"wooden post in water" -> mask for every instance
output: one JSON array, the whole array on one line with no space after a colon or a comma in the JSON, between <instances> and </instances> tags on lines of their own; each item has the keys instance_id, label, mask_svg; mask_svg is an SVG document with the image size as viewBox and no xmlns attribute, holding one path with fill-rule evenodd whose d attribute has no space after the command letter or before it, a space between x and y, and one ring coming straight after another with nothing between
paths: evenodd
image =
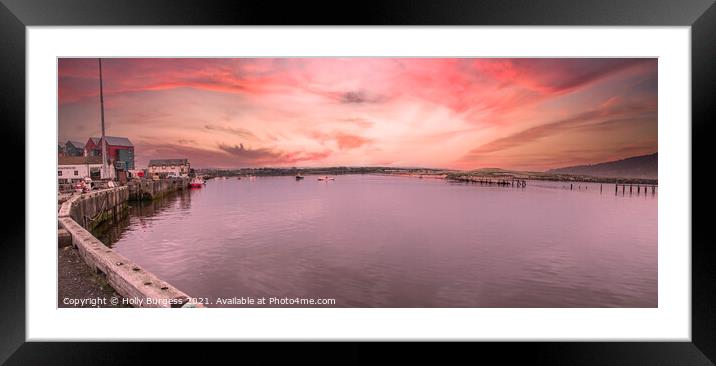
<instances>
[{"instance_id":1,"label":"wooden post in water","mask_svg":"<svg viewBox=\"0 0 716 366\"><path fill-rule=\"evenodd\" d=\"M570 190L574 189L573 188L573 184L571 182L570 184Z\"/></svg>"}]
</instances>

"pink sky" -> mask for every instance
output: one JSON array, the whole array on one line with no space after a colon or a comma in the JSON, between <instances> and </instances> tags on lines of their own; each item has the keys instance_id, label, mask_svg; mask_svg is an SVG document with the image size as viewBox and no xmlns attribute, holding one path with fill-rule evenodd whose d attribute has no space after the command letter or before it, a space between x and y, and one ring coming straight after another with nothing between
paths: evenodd
<instances>
[{"instance_id":1,"label":"pink sky","mask_svg":"<svg viewBox=\"0 0 716 366\"><path fill-rule=\"evenodd\" d=\"M189 158L193 167L320 166L391 166L472 169L487 167L538 170L618 159L657 151L657 59L468 59L446 58L269 58L265 59L103 59L106 134L128 137L135 145L137 167L144 167L151 158ZM59 59L59 140L85 140L100 133L97 59Z\"/></svg>"}]
</instances>

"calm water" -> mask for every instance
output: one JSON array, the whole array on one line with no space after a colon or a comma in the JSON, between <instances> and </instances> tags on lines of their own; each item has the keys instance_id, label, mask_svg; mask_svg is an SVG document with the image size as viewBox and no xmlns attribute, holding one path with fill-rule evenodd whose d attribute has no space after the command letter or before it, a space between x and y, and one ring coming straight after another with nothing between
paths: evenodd
<instances>
[{"instance_id":1,"label":"calm water","mask_svg":"<svg viewBox=\"0 0 716 366\"><path fill-rule=\"evenodd\" d=\"M103 242L193 297L220 298L334 298L336 307L657 307L657 194L615 194L613 185L586 184L576 184L570 192L569 183L529 182L526 188L490 187L426 179L368 175L338 176L331 182L319 182L311 176L300 182L291 177L260 177L255 180L209 180L206 186L149 203L134 203L129 217L113 227L104 227L95 233Z\"/></svg>"}]
</instances>

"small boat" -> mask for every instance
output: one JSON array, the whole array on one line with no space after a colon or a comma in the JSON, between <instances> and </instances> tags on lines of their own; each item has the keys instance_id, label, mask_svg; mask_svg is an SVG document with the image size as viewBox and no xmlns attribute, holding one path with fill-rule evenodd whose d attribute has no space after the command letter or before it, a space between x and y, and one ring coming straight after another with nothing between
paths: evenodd
<instances>
[{"instance_id":1,"label":"small boat","mask_svg":"<svg viewBox=\"0 0 716 366\"><path fill-rule=\"evenodd\" d=\"M195 177L190 181L189 186L192 188L200 188L206 183L199 177Z\"/></svg>"},{"instance_id":2,"label":"small boat","mask_svg":"<svg viewBox=\"0 0 716 366\"><path fill-rule=\"evenodd\" d=\"M334 181L335 179L336 178L325 176L324 177L320 177L319 176L318 181Z\"/></svg>"},{"instance_id":3,"label":"small boat","mask_svg":"<svg viewBox=\"0 0 716 366\"><path fill-rule=\"evenodd\" d=\"M298 182L298 180L303 180L304 178L304 177L300 175L296 175L295 178Z\"/></svg>"}]
</instances>

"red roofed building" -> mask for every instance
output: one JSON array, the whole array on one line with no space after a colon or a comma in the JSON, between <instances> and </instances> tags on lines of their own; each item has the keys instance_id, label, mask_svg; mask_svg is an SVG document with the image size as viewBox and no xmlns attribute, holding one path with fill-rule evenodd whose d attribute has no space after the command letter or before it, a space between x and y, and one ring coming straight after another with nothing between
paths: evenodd
<instances>
[{"instance_id":1,"label":"red roofed building","mask_svg":"<svg viewBox=\"0 0 716 366\"><path fill-rule=\"evenodd\" d=\"M130 170L134 169L134 146L128 138L123 137L105 136L107 144L107 151L108 163L114 165L116 169L125 170ZM90 137L85 145L85 156L102 156L102 147L101 138L97 137Z\"/></svg>"},{"instance_id":2,"label":"red roofed building","mask_svg":"<svg viewBox=\"0 0 716 366\"><path fill-rule=\"evenodd\" d=\"M85 156L100 156L101 154L101 145L99 145L100 138L94 137L90 137L88 141L86 143L84 148L85 152Z\"/></svg>"}]
</instances>

